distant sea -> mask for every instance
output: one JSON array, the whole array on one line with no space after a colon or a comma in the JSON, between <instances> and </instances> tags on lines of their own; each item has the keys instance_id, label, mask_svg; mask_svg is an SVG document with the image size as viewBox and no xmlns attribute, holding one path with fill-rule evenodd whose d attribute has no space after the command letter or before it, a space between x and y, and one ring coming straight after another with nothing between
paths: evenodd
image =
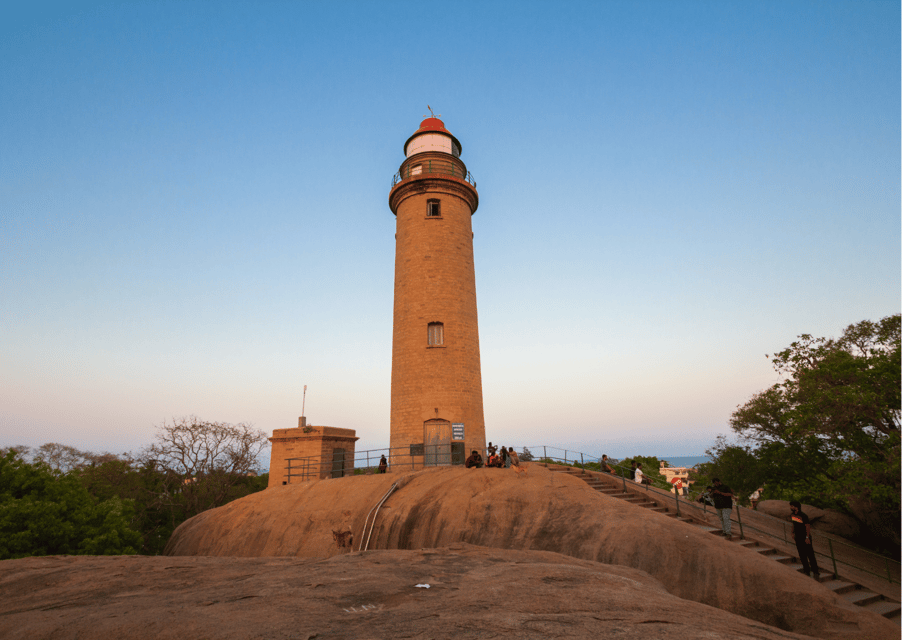
<instances>
[{"instance_id":1,"label":"distant sea","mask_svg":"<svg viewBox=\"0 0 902 640\"><path fill-rule=\"evenodd\" d=\"M709 456L702 455L696 456L665 456L659 455L655 456L660 460L666 460L671 466L678 467L693 467L698 464L713 461Z\"/></svg>"}]
</instances>

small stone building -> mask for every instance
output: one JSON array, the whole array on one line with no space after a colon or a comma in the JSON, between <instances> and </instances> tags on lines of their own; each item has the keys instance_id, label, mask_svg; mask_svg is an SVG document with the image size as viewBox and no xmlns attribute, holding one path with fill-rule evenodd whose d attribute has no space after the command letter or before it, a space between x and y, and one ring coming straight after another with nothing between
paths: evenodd
<instances>
[{"instance_id":1,"label":"small stone building","mask_svg":"<svg viewBox=\"0 0 902 640\"><path fill-rule=\"evenodd\" d=\"M269 479L269 487L302 482L309 480L340 477L354 474L355 443L358 439L355 430L324 426L307 426L305 417L300 417L298 428L274 429L272 438L268 438L272 444Z\"/></svg>"}]
</instances>

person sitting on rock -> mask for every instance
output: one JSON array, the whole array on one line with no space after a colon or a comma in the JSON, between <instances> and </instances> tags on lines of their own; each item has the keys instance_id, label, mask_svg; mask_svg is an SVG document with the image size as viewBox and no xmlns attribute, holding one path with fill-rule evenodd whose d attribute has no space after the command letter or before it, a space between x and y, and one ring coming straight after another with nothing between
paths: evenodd
<instances>
[{"instance_id":1,"label":"person sitting on rock","mask_svg":"<svg viewBox=\"0 0 902 640\"><path fill-rule=\"evenodd\" d=\"M644 473L642 470L642 463L636 463L636 469L634 475L634 481L639 484L648 484L644 477Z\"/></svg>"},{"instance_id":2,"label":"person sitting on rock","mask_svg":"<svg viewBox=\"0 0 902 640\"><path fill-rule=\"evenodd\" d=\"M483 464L483 460L480 454L475 450L473 450L470 456L466 459L465 464L465 468L482 468Z\"/></svg>"},{"instance_id":3,"label":"person sitting on rock","mask_svg":"<svg viewBox=\"0 0 902 640\"><path fill-rule=\"evenodd\" d=\"M486 466L490 468L500 468L502 463L500 457L496 453L492 453L489 457Z\"/></svg>"},{"instance_id":4,"label":"person sitting on rock","mask_svg":"<svg viewBox=\"0 0 902 640\"><path fill-rule=\"evenodd\" d=\"M761 494L764 490L763 487L760 487L750 495L749 498L752 510L756 510L759 502L761 498Z\"/></svg>"},{"instance_id":5,"label":"person sitting on rock","mask_svg":"<svg viewBox=\"0 0 902 640\"><path fill-rule=\"evenodd\" d=\"M509 447L508 450L509 461L511 466L518 467L520 466L520 462L518 454L513 449Z\"/></svg>"},{"instance_id":6,"label":"person sitting on rock","mask_svg":"<svg viewBox=\"0 0 902 640\"><path fill-rule=\"evenodd\" d=\"M603 454L601 462L601 472L614 473L613 468L609 464L607 455Z\"/></svg>"}]
</instances>

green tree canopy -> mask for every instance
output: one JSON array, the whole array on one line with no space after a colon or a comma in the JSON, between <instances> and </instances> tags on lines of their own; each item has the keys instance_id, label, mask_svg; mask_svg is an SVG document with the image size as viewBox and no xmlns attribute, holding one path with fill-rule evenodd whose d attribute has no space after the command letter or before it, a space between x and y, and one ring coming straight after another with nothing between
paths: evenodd
<instances>
[{"instance_id":1,"label":"green tree canopy","mask_svg":"<svg viewBox=\"0 0 902 640\"><path fill-rule=\"evenodd\" d=\"M839 339L815 338L806 334L771 358L782 381L757 394L733 413L730 427L746 442L745 452L760 461L755 473L773 486L769 498L794 491L797 497L822 495L818 502L842 507L899 544L900 475L900 416L902 412L902 363L900 356L900 314L874 322L868 320L847 327ZM717 446L711 455L719 455Z\"/></svg>"},{"instance_id":2,"label":"green tree canopy","mask_svg":"<svg viewBox=\"0 0 902 640\"><path fill-rule=\"evenodd\" d=\"M76 476L55 472L43 462L28 463L13 450L0 457L0 559L59 554L90 555L135 554L140 546L141 536L129 526L132 515L131 503L114 496L107 500L99 501L94 499Z\"/></svg>"}]
</instances>

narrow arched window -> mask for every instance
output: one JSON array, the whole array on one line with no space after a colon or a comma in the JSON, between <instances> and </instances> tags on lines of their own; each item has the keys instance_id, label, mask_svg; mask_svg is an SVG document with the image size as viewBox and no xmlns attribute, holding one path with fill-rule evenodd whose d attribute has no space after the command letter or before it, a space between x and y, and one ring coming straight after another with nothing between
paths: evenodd
<instances>
[{"instance_id":1,"label":"narrow arched window","mask_svg":"<svg viewBox=\"0 0 902 640\"><path fill-rule=\"evenodd\" d=\"M428 346L438 346L443 345L443 323L434 322L428 324Z\"/></svg>"},{"instance_id":2,"label":"narrow arched window","mask_svg":"<svg viewBox=\"0 0 902 640\"><path fill-rule=\"evenodd\" d=\"M441 217L440 200L436 199L428 199L427 202L427 217Z\"/></svg>"}]
</instances>

